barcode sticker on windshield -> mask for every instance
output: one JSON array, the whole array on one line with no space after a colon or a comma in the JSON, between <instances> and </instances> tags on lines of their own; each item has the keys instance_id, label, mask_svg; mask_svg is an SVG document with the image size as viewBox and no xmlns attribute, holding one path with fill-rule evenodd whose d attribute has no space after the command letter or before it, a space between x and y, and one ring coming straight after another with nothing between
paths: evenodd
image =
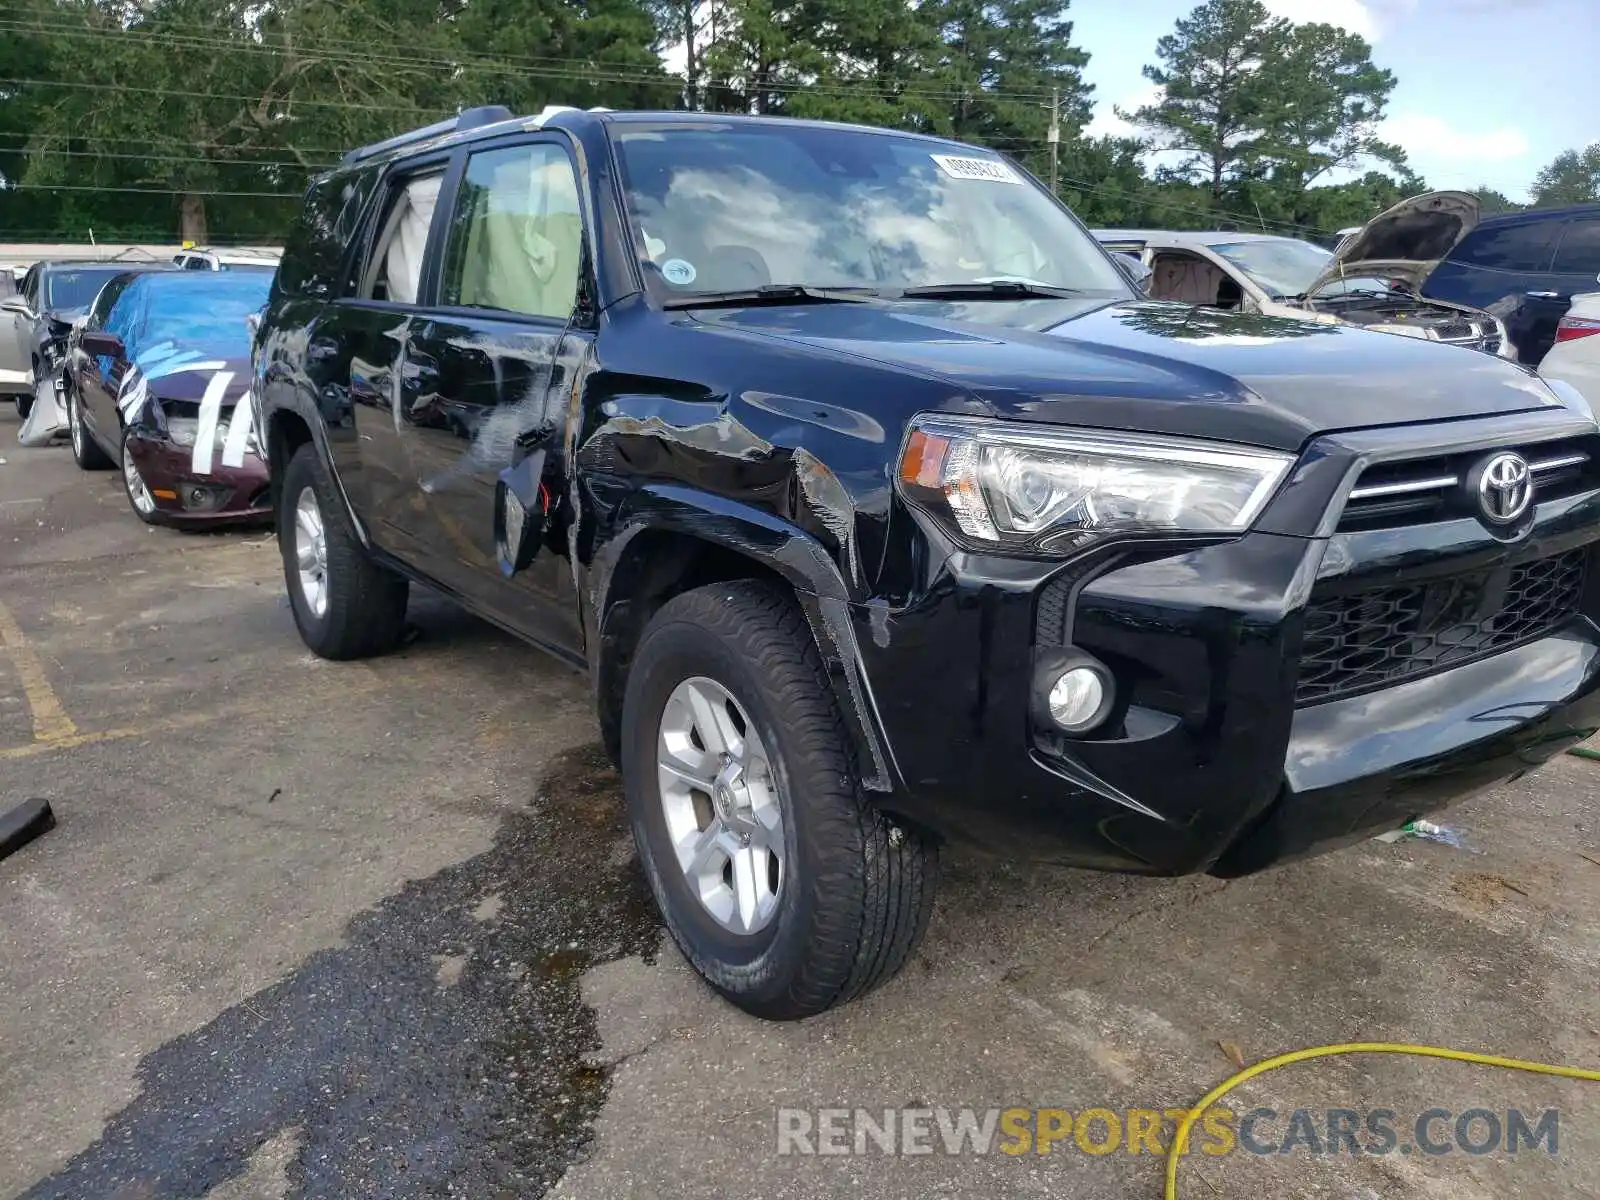
<instances>
[{"instance_id":1,"label":"barcode sticker on windshield","mask_svg":"<svg viewBox=\"0 0 1600 1200\"><path fill-rule=\"evenodd\" d=\"M979 157L966 157L934 154L931 158L945 174L955 178L1014 184L1020 184L1020 178L1006 163L994 159Z\"/></svg>"}]
</instances>

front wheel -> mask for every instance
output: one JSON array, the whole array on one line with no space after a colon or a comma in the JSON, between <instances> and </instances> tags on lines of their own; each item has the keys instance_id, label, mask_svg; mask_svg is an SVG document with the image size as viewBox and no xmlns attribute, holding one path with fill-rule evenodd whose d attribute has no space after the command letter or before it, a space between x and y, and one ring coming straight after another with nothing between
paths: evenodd
<instances>
[{"instance_id":1,"label":"front wheel","mask_svg":"<svg viewBox=\"0 0 1600 1200\"><path fill-rule=\"evenodd\" d=\"M925 931L932 907L937 871L937 845L917 831L894 822L866 800L856 782L849 742L804 616L783 591L754 580L703 587L670 600L652 619L635 653L626 684L622 736L625 789L638 852L670 933L696 970L727 999L754 1015L777 1020L809 1016L861 995L898 972Z\"/></svg>"},{"instance_id":2,"label":"front wheel","mask_svg":"<svg viewBox=\"0 0 1600 1200\"><path fill-rule=\"evenodd\" d=\"M131 448L132 437L130 431L124 431L120 449L121 466L125 491L135 515L146 524L157 524L158 512L153 496L134 459Z\"/></svg>"},{"instance_id":3,"label":"front wheel","mask_svg":"<svg viewBox=\"0 0 1600 1200\"><path fill-rule=\"evenodd\" d=\"M93 439L82 416L81 404L75 389L69 386L65 394L69 433L74 459L81 470L106 470L114 465L110 458Z\"/></svg>"},{"instance_id":4,"label":"front wheel","mask_svg":"<svg viewBox=\"0 0 1600 1200\"><path fill-rule=\"evenodd\" d=\"M17 394L14 398L15 407L19 418L25 421L30 414L33 406L34 399L31 395Z\"/></svg>"},{"instance_id":5,"label":"front wheel","mask_svg":"<svg viewBox=\"0 0 1600 1200\"><path fill-rule=\"evenodd\" d=\"M351 527L329 474L309 442L297 449L285 470L278 496L277 533L294 620L307 646L320 657L338 660L368 657L388 651L400 640L410 588L406 580L372 561Z\"/></svg>"}]
</instances>

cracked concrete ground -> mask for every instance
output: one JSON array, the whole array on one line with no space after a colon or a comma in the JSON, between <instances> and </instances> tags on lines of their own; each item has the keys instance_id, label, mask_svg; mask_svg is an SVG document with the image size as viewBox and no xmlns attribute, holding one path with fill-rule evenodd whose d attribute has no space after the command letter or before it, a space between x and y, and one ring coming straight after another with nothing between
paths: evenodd
<instances>
[{"instance_id":1,"label":"cracked concrete ground","mask_svg":"<svg viewBox=\"0 0 1600 1200\"><path fill-rule=\"evenodd\" d=\"M710 995L658 935L633 867L614 776L591 748L596 736L582 679L424 596L416 604L417 640L396 656L340 667L307 657L282 602L275 548L258 533L190 537L137 525L111 476L81 475L62 451L17 449L0 418L0 598L24 642L0 652L0 801L48 795L62 824L0 867L0 1194L48 1196L534 1196L588 1198L1159 1196L1161 1166L1151 1154L1086 1154L1069 1135L1046 1154L778 1154L778 1109L1149 1109L1183 1106L1246 1060L1307 1045L1355 1039L1429 1042L1553 1062L1600 1065L1600 765L1572 758L1452 813L1474 849L1376 843L1242 881L1130 879L947 854L939 906L926 943L904 975L855 1006L797 1025L756 1023ZM1258 1138L1281 1141L1294 1109L1393 1109L1405 1143L1416 1113L1559 1109L1559 1151L1441 1155L1196 1155L1183 1166L1182 1195L1465 1198L1600 1195L1600 1091L1589 1085L1421 1060L1367 1057L1298 1065L1245 1085L1234 1110L1275 1109Z\"/></svg>"}]
</instances>

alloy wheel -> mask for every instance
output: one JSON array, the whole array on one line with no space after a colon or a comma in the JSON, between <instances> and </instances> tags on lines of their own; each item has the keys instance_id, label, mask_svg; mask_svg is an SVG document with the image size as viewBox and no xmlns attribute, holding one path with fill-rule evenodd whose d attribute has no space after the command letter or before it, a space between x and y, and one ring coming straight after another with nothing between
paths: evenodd
<instances>
[{"instance_id":1,"label":"alloy wheel","mask_svg":"<svg viewBox=\"0 0 1600 1200\"><path fill-rule=\"evenodd\" d=\"M127 439L124 439L122 450L122 468L130 500L137 512L143 515L150 515L155 509L153 498L135 462Z\"/></svg>"},{"instance_id":2,"label":"alloy wheel","mask_svg":"<svg viewBox=\"0 0 1600 1200\"><path fill-rule=\"evenodd\" d=\"M658 736L658 781L668 837L691 893L718 924L737 934L760 932L775 917L786 874L783 807L768 752L741 703L722 685L707 677L692 677L678 684L663 707Z\"/></svg>"},{"instance_id":3,"label":"alloy wheel","mask_svg":"<svg viewBox=\"0 0 1600 1200\"><path fill-rule=\"evenodd\" d=\"M306 485L297 496L294 513L294 531L296 562L302 598L313 616L320 619L327 613L328 604L327 553L326 532L317 497L312 487Z\"/></svg>"}]
</instances>

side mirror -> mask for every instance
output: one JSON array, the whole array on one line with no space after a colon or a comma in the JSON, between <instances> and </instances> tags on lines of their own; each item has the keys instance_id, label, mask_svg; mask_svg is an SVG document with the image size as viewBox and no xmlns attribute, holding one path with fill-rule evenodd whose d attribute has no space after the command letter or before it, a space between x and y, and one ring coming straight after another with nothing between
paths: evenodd
<instances>
[{"instance_id":1,"label":"side mirror","mask_svg":"<svg viewBox=\"0 0 1600 1200\"><path fill-rule=\"evenodd\" d=\"M1152 269L1137 255L1115 250L1111 255L1112 260L1134 289L1144 295L1148 295L1153 274Z\"/></svg>"},{"instance_id":2,"label":"side mirror","mask_svg":"<svg viewBox=\"0 0 1600 1200\"><path fill-rule=\"evenodd\" d=\"M102 331L85 331L80 336L79 345L83 352L92 357L103 357L120 358L124 352L124 344L120 336Z\"/></svg>"},{"instance_id":3,"label":"side mirror","mask_svg":"<svg viewBox=\"0 0 1600 1200\"><path fill-rule=\"evenodd\" d=\"M26 298L20 295L12 295L0 300L0 311L32 317L32 313L28 306Z\"/></svg>"}]
</instances>

